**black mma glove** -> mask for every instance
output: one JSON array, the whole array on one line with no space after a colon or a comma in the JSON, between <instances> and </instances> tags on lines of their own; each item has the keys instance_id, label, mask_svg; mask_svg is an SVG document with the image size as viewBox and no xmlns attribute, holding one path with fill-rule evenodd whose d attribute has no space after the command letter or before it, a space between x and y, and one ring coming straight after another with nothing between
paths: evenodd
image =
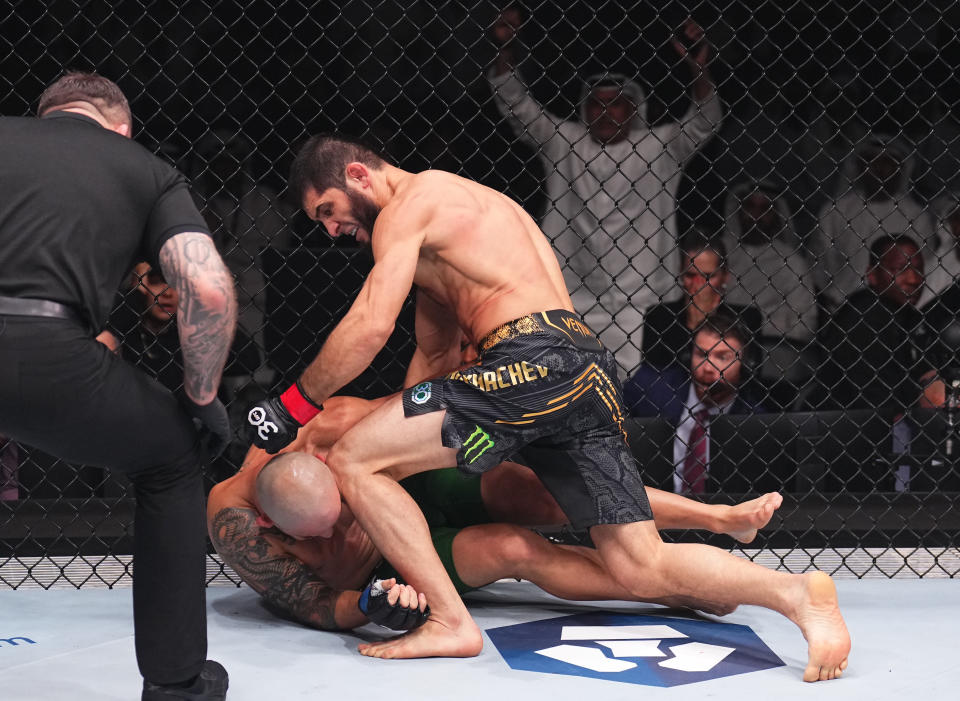
<instances>
[{"instance_id":1,"label":"black mma glove","mask_svg":"<svg viewBox=\"0 0 960 701\"><path fill-rule=\"evenodd\" d=\"M317 405L305 394L298 381L278 397L270 397L251 406L247 413L247 428L248 438L257 446L272 454L277 452L294 440L300 427L305 424L322 410L322 405Z\"/></svg>"},{"instance_id":2,"label":"black mma glove","mask_svg":"<svg viewBox=\"0 0 960 701\"><path fill-rule=\"evenodd\" d=\"M419 609L419 602L414 609L402 607L398 602L392 606L388 601L388 591L383 588L382 584L383 580L373 580L362 592L358 604L359 610L373 622L390 629L400 631L408 631L418 627L427 621L430 615L430 609L428 605L422 613Z\"/></svg>"},{"instance_id":3,"label":"black mma glove","mask_svg":"<svg viewBox=\"0 0 960 701\"><path fill-rule=\"evenodd\" d=\"M205 405L199 405L184 394L182 398L182 404L187 412L192 418L197 429L201 435L201 447L207 455L208 459L213 460L220 456L232 438L227 410L221 401L217 398Z\"/></svg>"}]
</instances>

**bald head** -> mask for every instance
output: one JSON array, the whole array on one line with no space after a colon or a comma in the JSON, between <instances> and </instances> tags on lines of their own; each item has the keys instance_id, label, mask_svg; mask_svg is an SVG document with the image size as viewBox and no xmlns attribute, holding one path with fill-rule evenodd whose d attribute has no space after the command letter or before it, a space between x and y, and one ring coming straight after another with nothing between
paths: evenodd
<instances>
[{"instance_id":1,"label":"bald head","mask_svg":"<svg viewBox=\"0 0 960 701\"><path fill-rule=\"evenodd\" d=\"M288 535L301 538L321 536L329 537L340 514L341 504L339 491L334 476L326 465L316 457L303 453L291 452L274 457L263 467L256 480L257 501L261 511L275 526Z\"/></svg>"}]
</instances>

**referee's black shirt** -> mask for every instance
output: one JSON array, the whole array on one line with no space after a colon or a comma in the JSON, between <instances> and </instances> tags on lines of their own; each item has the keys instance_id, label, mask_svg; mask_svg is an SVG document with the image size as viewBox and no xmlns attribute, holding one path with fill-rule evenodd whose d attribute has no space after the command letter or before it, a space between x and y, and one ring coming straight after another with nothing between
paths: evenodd
<instances>
[{"instance_id":1,"label":"referee's black shirt","mask_svg":"<svg viewBox=\"0 0 960 701\"><path fill-rule=\"evenodd\" d=\"M159 250L171 236L185 232L210 233L191 198L183 175L135 142L105 128L89 117L59 110L40 118L0 117L0 295L51 300L71 306L87 319L93 330L102 330L122 279L138 261L145 260L157 267Z\"/></svg>"}]
</instances>

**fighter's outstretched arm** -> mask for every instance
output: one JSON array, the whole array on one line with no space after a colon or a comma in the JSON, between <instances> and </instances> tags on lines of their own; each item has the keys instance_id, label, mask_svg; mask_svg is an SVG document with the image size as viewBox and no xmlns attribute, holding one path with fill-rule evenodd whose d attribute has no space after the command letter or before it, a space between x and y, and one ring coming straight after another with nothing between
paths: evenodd
<instances>
[{"instance_id":1,"label":"fighter's outstretched arm","mask_svg":"<svg viewBox=\"0 0 960 701\"><path fill-rule=\"evenodd\" d=\"M209 526L211 541L226 564L230 565L239 576L271 605L298 621L312 627L327 630L349 629L365 624L368 619L357 609L360 591L337 591L321 580L299 560L285 552L277 543L292 539L280 531L273 528L268 539L256 523L257 514L253 509L231 507L220 510L211 520Z\"/></svg>"},{"instance_id":2,"label":"fighter's outstretched arm","mask_svg":"<svg viewBox=\"0 0 960 701\"><path fill-rule=\"evenodd\" d=\"M373 239L374 265L355 301L347 313L330 334L317 356L300 378L301 389L316 403L322 402L368 367L390 337L402 307L412 287L424 233L415 214L413 220L403 219L388 206L381 213L374 230Z\"/></svg>"},{"instance_id":3,"label":"fighter's outstretched arm","mask_svg":"<svg viewBox=\"0 0 960 701\"><path fill-rule=\"evenodd\" d=\"M252 406L247 414L248 429L255 444L273 454L293 441L299 428L321 411L323 402L368 367L385 344L393 330L402 307L412 287L426 227L432 214L429 205L413 203L405 202L385 207L378 218L373 233L374 265L351 308L330 334L318 354L294 385L278 397L271 397Z\"/></svg>"}]
</instances>

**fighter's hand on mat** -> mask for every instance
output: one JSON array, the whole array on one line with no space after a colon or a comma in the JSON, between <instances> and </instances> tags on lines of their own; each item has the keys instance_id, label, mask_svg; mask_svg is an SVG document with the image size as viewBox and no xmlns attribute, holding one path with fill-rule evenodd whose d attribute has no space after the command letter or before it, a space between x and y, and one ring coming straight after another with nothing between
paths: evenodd
<instances>
[{"instance_id":1,"label":"fighter's hand on mat","mask_svg":"<svg viewBox=\"0 0 960 701\"><path fill-rule=\"evenodd\" d=\"M217 398L208 404L202 405L197 404L184 394L182 405L193 419L196 427L201 434L201 445L208 458L212 460L220 456L231 440L231 431L228 413L222 402Z\"/></svg>"},{"instance_id":2,"label":"fighter's hand on mat","mask_svg":"<svg viewBox=\"0 0 960 701\"><path fill-rule=\"evenodd\" d=\"M397 583L395 579L374 580L364 589L358 602L358 609L373 622L393 630L408 631L418 627L427 621L430 615L430 610L423 593L418 594L411 586Z\"/></svg>"},{"instance_id":3,"label":"fighter's hand on mat","mask_svg":"<svg viewBox=\"0 0 960 701\"><path fill-rule=\"evenodd\" d=\"M249 440L269 453L276 453L295 439L299 429L322 410L322 405L317 405L305 394L298 381L281 395L267 398L250 406L247 412L246 430Z\"/></svg>"}]
</instances>

